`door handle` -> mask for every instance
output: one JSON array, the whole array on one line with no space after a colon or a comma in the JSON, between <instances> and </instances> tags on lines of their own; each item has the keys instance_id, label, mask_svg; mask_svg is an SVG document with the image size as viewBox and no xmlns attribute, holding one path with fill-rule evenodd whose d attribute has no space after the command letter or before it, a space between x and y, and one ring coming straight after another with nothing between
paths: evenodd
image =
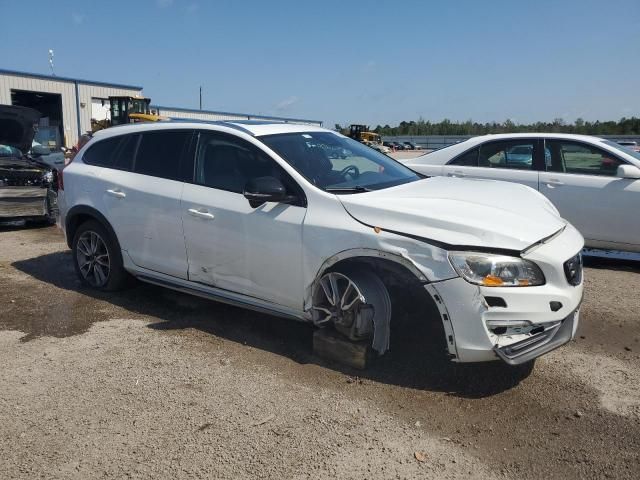
<instances>
[{"instance_id":1,"label":"door handle","mask_svg":"<svg viewBox=\"0 0 640 480\"><path fill-rule=\"evenodd\" d=\"M106 193L114 197L119 198L121 199L126 197L126 194L120 190L114 189L110 189L106 190Z\"/></svg>"},{"instance_id":2,"label":"door handle","mask_svg":"<svg viewBox=\"0 0 640 480\"><path fill-rule=\"evenodd\" d=\"M460 171L455 171L453 172L448 174L448 176L453 177L463 177L465 176L464 172Z\"/></svg>"},{"instance_id":3,"label":"door handle","mask_svg":"<svg viewBox=\"0 0 640 480\"><path fill-rule=\"evenodd\" d=\"M564 185L564 182L562 182L556 179L550 179L546 181L547 186L551 188L555 187L556 186L560 186Z\"/></svg>"},{"instance_id":4,"label":"door handle","mask_svg":"<svg viewBox=\"0 0 640 480\"><path fill-rule=\"evenodd\" d=\"M189 210L188 208L188 213L193 216L205 219L214 219L214 215L209 212L205 209L201 208L201 209L190 208Z\"/></svg>"}]
</instances>

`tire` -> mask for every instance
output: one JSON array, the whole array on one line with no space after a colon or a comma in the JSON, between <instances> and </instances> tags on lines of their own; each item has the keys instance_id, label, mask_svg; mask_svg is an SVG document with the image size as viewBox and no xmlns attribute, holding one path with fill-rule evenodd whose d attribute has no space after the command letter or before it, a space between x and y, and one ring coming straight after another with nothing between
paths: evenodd
<instances>
[{"instance_id":1,"label":"tire","mask_svg":"<svg viewBox=\"0 0 640 480\"><path fill-rule=\"evenodd\" d=\"M101 291L113 291L121 289L127 284L128 274L124 268L120 247L116 239L113 239L104 226L95 220L89 220L79 226L73 238L72 247L74 266L79 279L85 285Z\"/></svg>"}]
</instances>

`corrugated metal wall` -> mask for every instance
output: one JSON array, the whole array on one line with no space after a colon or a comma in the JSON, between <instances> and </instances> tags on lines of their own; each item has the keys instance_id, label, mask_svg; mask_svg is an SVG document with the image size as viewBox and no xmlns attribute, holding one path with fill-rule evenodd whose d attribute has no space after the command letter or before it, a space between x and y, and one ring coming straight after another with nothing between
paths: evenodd
<instances>
[{"instance_id":1,"label":"corrugated metal wall","mask_svg":"<svg viewBox=\"0 0 640 480\"><path fill-rule=\"evenodd\" d=\"M211 111L205 111L175 108L152 105L151 109L157 111L160 115L172 118L189 119L209 121L234 120L247 120L270 121L283 121L291 123L303 124L315 126L322 126L322 122L313 120L296 119L283 117L273 117L261 115L235 113Z\"/></svg>"},{"instance_id":2,"label":"corrugated metal wall","mask_svg":"<svg viewBox=\"0 0 640 480\"><path fill-rule=\"evenodd\" d=\"M0 70L0 104L12 105L11 90L22 90L27 91L60 94L62 101L62 109L64 141L67 147L75 145L80 134L91 130L92 98L108 99L109 96L133 96L142 94L141 89L124 85L111 85L99 82L93 83L89 81L70 78L48 77L42 75L8 70ZM214 121L219 120L255 120L278 121L311 125L322 126L321 121L225 112L192 110L188 109L153 106L160 114L168 117L190 119ZM78 90L76 100L76 83Z\"/></svg>"},{"instance_id":3,"label":"corrugated metal wall","mask_svg":"<svg viewBox=\"0 0 640 480\"><path fill-rule=\"evenodd\" d=\"M63 122L63 127L66 144L68 147L77 142L78 135L75 98L75 87L73 82L64 82L27 77L16 75L8 75L4 74L0 76L0 104L12 105L11 90L22 90L60 94L62 98Z\"/></svg>"},{"instance_id":4,"label":"corrugated metal wall","mask_svg":"<svg viewBox=\"0 0 640 480\"><path fill-rule=\"evenodd\" d=\"M247 120L249 116L243 115L233 115L231 114L202 112L196 110L192 111L174 110L162 107L152 106L152 110L156 110L160 115L172 118L189 119L210 121L229 120Z\"/></svg>"},{"instance_id":5,"label":"corrugated metal wall","mask_svg":"<svg viewBox=\"0 0 640 480\"><path fill-rule=\"evenodd\" d=\"M139 95L141 90L90 84L78 81L78 92L80 108L80 132L78 132L78 116L76 100L75 81L68 80L41 78L3 73L0 76L0 104L12 105L11 90L20 90L60 94L62 101L63 128L66 146L70 147L77 143L79 134L91 130L91 98L106 98L110 96L127 95Z\"/></svg>"}]
</instances>

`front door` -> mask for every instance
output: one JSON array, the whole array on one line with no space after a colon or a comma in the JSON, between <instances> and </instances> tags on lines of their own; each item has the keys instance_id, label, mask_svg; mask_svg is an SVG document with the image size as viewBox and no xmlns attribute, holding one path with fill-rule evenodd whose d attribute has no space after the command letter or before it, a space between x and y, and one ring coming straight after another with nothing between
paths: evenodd
<instances>
[{"instance_id":1,"label":"front door","mask_svg":"<svg viewBox=\"0 0 640 480\"><path fill-rule=\"evenodd\" d=\"M640 180L620 178L616 176L618 167L624 161L601 149L584 143L554 139L546 141L546 149L551 152L551 160L546 172L540 172L540 192L547 196L558 209L562 217L568 220L582 233L588 246L629 250L640 250L640 223L636 221L638 200L640 199Z\"/></svg>"},{"instance_id":2,"label":"front door","mask_svg":"<svg viewBox=\"0 0 640 480\"><path fill-rule=\"evenodd\" d=\"M182 200L182 216L186 240L190 280L301 310L303 305L304 289L302 273L302 228L306 210L301 192L286 173L279 167L275 161L254 145L234 136L217 132L203 131L199 136L196 152L196 163L193 184L185 185ZM299 205L268 202L253 209L242 193L249 178L271 176L281 179L292 195L300 195Z\"/></svg>"}]
</instances>

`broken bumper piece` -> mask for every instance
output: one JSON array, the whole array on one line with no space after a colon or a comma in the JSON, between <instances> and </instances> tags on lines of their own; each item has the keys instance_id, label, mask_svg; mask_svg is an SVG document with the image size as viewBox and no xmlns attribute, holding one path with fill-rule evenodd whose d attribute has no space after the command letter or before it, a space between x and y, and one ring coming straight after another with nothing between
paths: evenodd
<instances>
[{"instance_id":1,"label":"broken bumper piece","mask_svg":"<svg viewBox=\"0 0 640 480\"><path fill-rule=\"evenodd\" d=\"M518 342L505 346L494 346L494 352L506 363L513 366L524 364L567 343L573 338L574 332L574 324L577 320L579 314L578 309L556 324L539 333Z\"/></svg>"}]
</instances>

